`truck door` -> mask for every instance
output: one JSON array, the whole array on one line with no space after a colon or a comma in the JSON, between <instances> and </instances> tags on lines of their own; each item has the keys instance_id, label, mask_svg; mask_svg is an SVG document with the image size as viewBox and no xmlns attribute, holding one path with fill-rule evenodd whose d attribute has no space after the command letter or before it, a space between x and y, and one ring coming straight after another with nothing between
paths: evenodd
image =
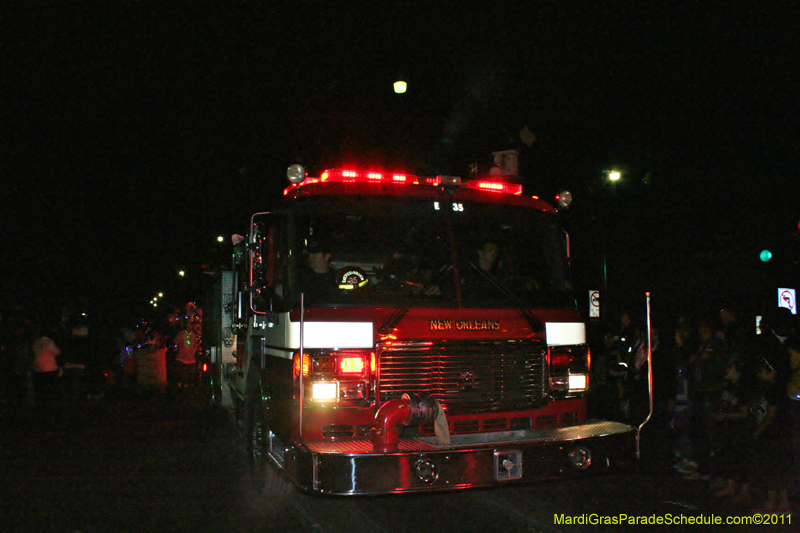
<instances>
[{"instance_id":1,"label":"truck door","mask_svg":"<svg viewBox=\"0 0 800 533\"><path fill-rule=\"evenodd\" d=\"M250 310L257 315L276 314L285 310L284 297L286 284L287 256L283 217L276 214L264 213L254 214L251 221L251 232L249 246L249 296Z\"/></svg>"}]
</instances>

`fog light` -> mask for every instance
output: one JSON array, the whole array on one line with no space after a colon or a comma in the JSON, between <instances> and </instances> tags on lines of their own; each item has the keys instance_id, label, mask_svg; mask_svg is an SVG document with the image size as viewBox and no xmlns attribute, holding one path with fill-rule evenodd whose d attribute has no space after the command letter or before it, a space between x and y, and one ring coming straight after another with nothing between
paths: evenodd
<instances>
[{"instance_id":1,"label":"fog light","mask_svg":"<svg viewBox=\"0 0 800 533\"><path fill-rule=\"evenodd\" d=\"M573 449L569 454L570 463L578 470L585 470L589 468L592 459L590 449L580 446Z\"/></svg>"},{"instance_id":2,"label":"fog light","mask_svg":"<svg viewBox=\"0 0 800 533\"><path fill-rule=\"evenodd\" d=\"M340 387L340 398L348 400L363 399L366 397L366 384L362 382L357 383L342 383Z\"/></svg>"},{"instance_id":3,"label":"fog light","mask_svg":"<svg viewBox=\"0 0 800 533\"><path fill-rule=\"evenodd\" d=\"M334 400L338 399L337 382L314 382L312 385L312 400L320 401L329 400Z\"/></svg>"}]
</instances>

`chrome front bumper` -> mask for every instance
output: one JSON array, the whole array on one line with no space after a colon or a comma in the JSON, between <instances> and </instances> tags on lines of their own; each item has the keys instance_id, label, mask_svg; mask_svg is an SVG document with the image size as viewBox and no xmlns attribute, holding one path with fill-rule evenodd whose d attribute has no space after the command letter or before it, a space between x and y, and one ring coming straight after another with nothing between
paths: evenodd
<instances>
[{"instance_id":1,"label":"chrome front bumper","mask_svg":"<svg viewBox=\"0 0 800 533\"><path fill-rule=\"evenodd\" d=\"M635 457L635 428L618 422L594 422L576 426L453 436L449 446L437 446L432 438L401 439L398 453L373 453L370 439L352 439L344 441L312 441L285 451L283 465L287 476L304 490L323 494L340 495L361 495L454 490L466 488L485 487L606 471L615 466L632 462Z\"/></svg>"}]
</instances>

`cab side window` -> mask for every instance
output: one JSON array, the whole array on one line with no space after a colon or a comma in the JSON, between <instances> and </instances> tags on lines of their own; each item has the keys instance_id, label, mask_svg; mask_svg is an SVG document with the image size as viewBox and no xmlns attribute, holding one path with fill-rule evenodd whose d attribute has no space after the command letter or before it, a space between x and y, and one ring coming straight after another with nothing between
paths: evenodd
<instances>
[{"instance_id":1,"label":"cab side window","mask_svg":"<svg viewBox=\"0 0 800 533\"><path fill-rule=\"evenodd\" d=\"M260 313L283 310L284 306L287 264L283 229L279 217L266 215L256 215L251 229L250 252L251 287L251 299L253 310Z\"/></svg>"}]
</instances>

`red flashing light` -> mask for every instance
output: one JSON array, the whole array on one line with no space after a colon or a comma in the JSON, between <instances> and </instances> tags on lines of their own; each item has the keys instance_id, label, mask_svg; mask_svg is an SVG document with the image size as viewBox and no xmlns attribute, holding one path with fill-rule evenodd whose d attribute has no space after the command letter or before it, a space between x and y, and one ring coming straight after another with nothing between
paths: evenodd
<instances>
[{"instance_id":1,"label":"red flashing light","mask_svg":"<svg viewBox=\"0 0 800 533\"><path fill-rule=\"evenodd\" d=\"M366 365L363 357L359 356L343 356L339 358L339 374L349 374L360 375L364 372Z\"/></svg>"},{"instance_id":2,"label":"red flashing light","mask_svg":"<svg viewBox=\"0 0 800 533\"><path fill-rule=\"evenodd\" d=\"M465 187L473 189L494 192L518 195L522 194L522 184L512 184L483 180L472 180L466 182Z\"/></svg>"},{"instance_id":3,"label":"red flashing light","mask_svg":"<svg viewBox=\"0 0 800 533\"><path fill-rule=\"evenodd\" d=\"M291 185L284 189L283 194L286 195L292 190L300 187L304 185L315 184L320 183L326 181L328 177L327 173L323 173L319 178L306 178L303 182L299 183L292 183Z\"/></svg>"},{"instance_id":4,"label":"red flashing light","mask_svg":"<svg viewBox=\"0 0 800 533\"><path fill-rule=\"evenodd\" d=\"M404 185L411 185L450 186L459 187L462 183L461 178L450 176L425 177L402 173L387 173L375 171L363 171L347 169L329 169L322 172L318 178L307 177L301 183L294 183L284 190L284 195L288 195L290 191L302 186L327 182L354 183L374 183ZM472 188L517 194L521 194L522 186L488 182L468 182L468 186Z\"/></svg>"},{"instance_id":5,"label":"red flashing light","mask_svg":"<svg viewBox=\"0 0 800 533\"><path fill-rule=\"evenodd\" d=\"M419 178L413 175L398 173L386 173L374 171L365 171L338 169L330 169L323 172L322 176L324 176L323 181L361 182L411 184L419 184Z\"/></svg>"},{"instance_id":6,"label":"red flashing light","mask_svg":"<svg viewBox=\"0 0 800 533\"><path fill-rule=\"evenodd\" d=\"M560 368L565 368L569 367L572 362L573 357L569 354L560 353L556 354L551 353L550 362L550 366Z\"/></svg>"}]
</instances>

